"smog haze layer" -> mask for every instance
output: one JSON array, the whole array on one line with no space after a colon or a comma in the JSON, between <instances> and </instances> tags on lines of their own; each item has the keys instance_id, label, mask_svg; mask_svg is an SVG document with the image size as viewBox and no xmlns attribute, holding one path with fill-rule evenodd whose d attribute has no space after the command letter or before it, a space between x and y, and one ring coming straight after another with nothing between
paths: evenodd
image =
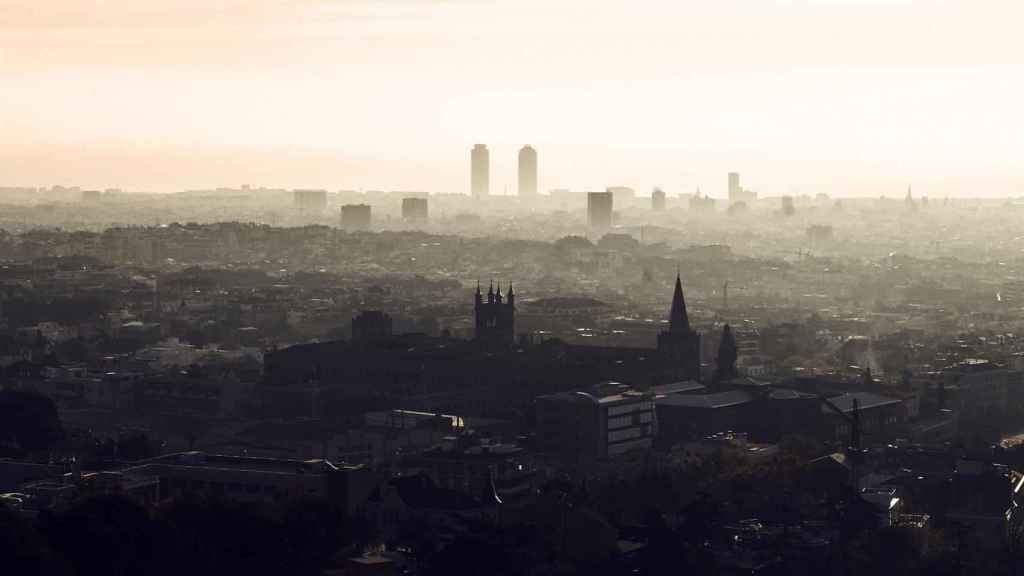
<instances>
[{"instance_id":1,"label":"smog haze layer","mask_svg":"<svg viewBox=\"0 0 1024 576\"><path fill-rule=\"evenodd\" d=\"M487 142L492 152L492 194L515 191L515 150L529 142L543 152L539 188L601 189L612 183L724 194L723 173L731 169L758 175L758 189L767 194L900 195L908 183L933 196L1017 196L1024 188L1017 155L1024 146L1024 45L1018 30L1024 9L1018 1L939 2L823 0L798 2L724 1L431 1L425 0L181 1L0 0L0 87L6 98L0 113L0 155L5 185L111 187L160 192L248 183L281 187L412 189L466 193L465 152L474 142Z\"/></svg>"}]
</instances>

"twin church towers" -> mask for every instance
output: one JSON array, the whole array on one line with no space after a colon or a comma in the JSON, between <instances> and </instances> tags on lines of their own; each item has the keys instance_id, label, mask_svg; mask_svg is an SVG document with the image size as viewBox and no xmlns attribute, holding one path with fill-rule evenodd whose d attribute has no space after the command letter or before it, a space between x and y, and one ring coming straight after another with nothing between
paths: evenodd
<instances>
[{"instance_id":1,"label":"twin church towers","mask_svg":"<svg viewBox=\"0 0 1024 576\"><path fill-rule=\"evenodd\" d=\"M490 157L488 147L483 144L476 144L471 151L471 193L474 198L484 198L490 194ZM531 197L537 195L538 189L537 151L532 147L527 145L520 149L518 156L518 196L523 197Z\"/></svg>"}]
</instances>

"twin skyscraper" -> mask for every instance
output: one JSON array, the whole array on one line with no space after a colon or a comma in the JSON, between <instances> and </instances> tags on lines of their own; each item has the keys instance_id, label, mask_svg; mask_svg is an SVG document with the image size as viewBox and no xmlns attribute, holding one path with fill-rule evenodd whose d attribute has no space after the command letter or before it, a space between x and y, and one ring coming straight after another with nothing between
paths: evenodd
<instances>
[{"instance_id":1,"label":"twin skyscraper","mask_svg":"<svg viewBox=\"0 0 1024 576\"><path fill-rule=\"evenodd\" d=\"M471 193L474 198L482 198L489 196L490 173L489 150L485 144L476 144L471 151ZM531 197L537 195L538 188L537 151L532 147L527 145L520 149L518 156L518 196L523 197Z\"/></svg>"}]
</instances>

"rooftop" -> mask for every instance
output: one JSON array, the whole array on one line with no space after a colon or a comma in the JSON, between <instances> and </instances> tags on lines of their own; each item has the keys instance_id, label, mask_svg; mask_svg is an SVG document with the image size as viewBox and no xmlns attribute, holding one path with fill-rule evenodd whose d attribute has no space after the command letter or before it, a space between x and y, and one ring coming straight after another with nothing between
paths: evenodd
<instances>
[{"instance_id":1,"label":"rooftop","mask_svg":"<svg viewBox=\"0 0 1024 576\"><path fill-rule=\"evenodd\" d=\"M693 380L688 380L673 383L658 385L650 387L649 392L655 395L679 394L704 390L705 386Z\"/></svg>"},{"instance_id":2,"label":"rooftop","mask_svg":"<svg viewBox=\"0 0 1024 576\"><path fill-rule=\"evenodd\" d=\"M742 391L727 391L713 394L675 394L664 396L660 396L655 400L658 406L680 407L687 408L706 408L713 409L722 408L744 404L752 401L752 395Z\"/></svg>"},{"instance_id":3,"label":"rooftop","mask_svg":"<svg viewBox=\"0 0 1024 576\"><path fill-rule=\"evenodd\" d=\"M293 474L299 472L309 474L322 474L343 469L355 469L360 467L343 465L339 467L326 460L299 460L221 455L210 454L194 451L189 452L170 454L143 461L125 471L129 471L153 465L226 469L243 471Z\"/></svg>"},{"instance_id":4,"label":"rooftop","mask_svg":"<svg viewBox=\"0 0 1024 576\"><path fill-rule=\"evenodd\" d=\"M900 399L893 398L869 392L853 392L839 395L826 399L833 405L845 413L852 413L854 400L858 402L858 409L862 410L875 408L890 405L896 405L902 402ZM833 413L827 406L821 406L822 411L826 413Z\"/></svg>"}]
</instances>

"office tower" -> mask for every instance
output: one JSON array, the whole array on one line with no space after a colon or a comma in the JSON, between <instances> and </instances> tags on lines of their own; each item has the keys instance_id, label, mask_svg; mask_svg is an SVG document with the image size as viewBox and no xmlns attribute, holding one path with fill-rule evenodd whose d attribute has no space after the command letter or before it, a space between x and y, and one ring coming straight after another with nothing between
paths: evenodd
<instances>
[{"instance_id":1,"label":"office tower","mask_svg":"<svg viewBox=\"0 0 1024 576\"><path fill-rule=\"evenodd\" d=\"M353 230L368 230L371 226L371 206L367 204L349 204L341 206L341 226L346 229Z\"/></svg>"},{"instance_id":2,"label":"office tower","mask_svg":"<svg viewBox=\"0 0 1024 576\"><path fill-rule=\"evenodd\" d=\"M652 193L652 210L657 211L664 211L666 207L666 195L664 191L659 188L655 188Z\"/></svg>"},{"instance_id":3,"label":"office tower","mask_svg":"<svg viewBox=\"0 0 1024 576\"><path fill-rule=\"evenodd\" d=\"M481 198L489 195L489 152L485 144L476 144L471 151L471 193L474 198Z\"/></svg>"},{"instance_id":4,"label":"office tower","mask_svg":"<svg viewBox=\"0 0 1024 576\"><path fill-rule=\"evenodd\" d=\"M293 190L294 206L302 212L321 212L325 210L327 205L327 192L324 190Z\"/></svg>"},{"instance_id":5,"label":"office tower","mask_svg":"<svg viewBox=\"0 0 1024 576\"><path fill-rule=\"evenodd\" d=\"M518 161L518 195L521 197L531 197L536 195L538 190L538 181L537 154L534 148L526 144L519 152Z\"/></svg>"},{"instance_id":6,"label":"office tower","mask_svg":"<svg viewBox=\"0 0 1024 576\"><path fill-rule=\"evenodd\" d=\"M428 218L428 198L409 197L411 198L403 198L402 203L402 219L408 221L426 221Z\"/></svg>"},{"instance_id":7,"label":"office tower","mask_svg":"<svg viewBox=\"0 0 1024 576\"><path fill-rule=\"evenodd\" d=\"M730 202L738 201L742 190L739 179L740 177L739 173L735 172L730 172L728 175L728 198Z\"/></svg>"},{"instance_id":8,"label":"office tower","mask_svg":"<svg viewBox=\"0 0 1024 576\"><path fill-rule=\"evenodd\" d=\"M744 189L740 184L739 173L733 172L728 173L728 198L729 204L733 204L741 202L751 204L757 200L757 193L753 191Z\"/></svg>"},{"instance_id":9,"label":"office tower","mask_svg":"<svg viewBox=\"0 0 1024 576\"><path fill-rule=\"evenodd\" d=\"M606 230L612 227L613 199L614 197L612 192L590 192L588 195L588 225L593 230Z\"/></svg>"}]
</instances>

